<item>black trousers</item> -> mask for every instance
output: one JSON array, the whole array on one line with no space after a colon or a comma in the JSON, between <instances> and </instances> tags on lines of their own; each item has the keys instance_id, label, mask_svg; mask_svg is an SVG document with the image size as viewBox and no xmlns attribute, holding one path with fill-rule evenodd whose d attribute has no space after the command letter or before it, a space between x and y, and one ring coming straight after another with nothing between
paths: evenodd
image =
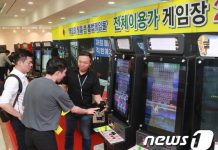
<instances>
[{"instance_id":1,"label":"black trousers","mask_svg":"<svg viewBox=\"0 0 218 150\"><path fill-rule=\"evenodd\" d=\"M11 118L10 122L13 129L15 133L18 147L18 150L27 150L25 143L25 127L18 118L11 116Z\"/></svg>"},{"instance_id":2,"label":"black trousers","mask_svg":"<svg viewBox=\"0 0 218 150\"><path fill-rule=\"evenodd\" d=\"M57 146L56 139L54 132L55 131L38 131L33 129L27 128L26 127L25 134L25 138L26 146L28 150L58 150Z\"/></svg>"}]
</instances>

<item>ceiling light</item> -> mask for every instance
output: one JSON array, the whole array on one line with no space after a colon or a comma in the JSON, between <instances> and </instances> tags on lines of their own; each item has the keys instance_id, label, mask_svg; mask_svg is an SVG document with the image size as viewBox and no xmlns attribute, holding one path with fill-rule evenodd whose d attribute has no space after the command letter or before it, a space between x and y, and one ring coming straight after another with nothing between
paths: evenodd
<instances>
[{"instance_id":1,"label":"ceiling light","mask_svg":"<svg viewBox=\"0 0 218 150\"><path fill-rule=\"evenodd\" d=\"M16 30L13 30L13 33L16 33Z\"/></svg>"},{"instance_id":2,"label":"ceiling light","mask_svg":"<svg viewBox=\"0 0 218 150\"><path fill-rule=\"evenodd\" d=\"M15 13L14 17L18 17L17 13L16 15Z\"/></svg>"},{"instance_id":3,"label":"ceiling light","mask_svg":"<svg viewBox=\"0 0 218 150\"><path fill-rule=\"evenodd\" d=\"M54 23L50 21L47 23L51 24Z\"/></svg>"},{"instance_id":4,"label":"ceiling light","mask_svg":"<svg viewBox=\"0 0 218 150\"><path fill-rule=\"evenodd\" d=\"M67 19L64 17L59 18L62 20L63 20Z\"/></svg>"},{"instance_id":5,"label":"ceiling light","mask_svg":"<svg viewBox=\"0 0 218 150\"><path fill-rule=\"evenodd\" d=\"M27 10L23 8L21 8L20 11L24 11L23 12Z\"/></svg>"},{"instance_id":6,"label":"ceiling light","mask_svg":"<svg viewBox=\"0 0 218 150\"><path fill-rule=\"evenodd\" d=\"M28 2L29 5L33 5L35 3L31 1Z\"/></svg>"},{"instance_id":7,"label":"ceiling light","mask_svg":"<svg viewBox=\"0 0 218 150\"><path fill-rule=\"evenodd\" d=\"M45 30L42 30L42 32L45 32Z\"/></svg>"},{"instance_id":8,"label":"ceiling light","mask_svg":"<svg viewBox=\"0 0 218 150\"><path fill-rule=\"evenodd\" d=\"M30 30L26 30L29 32L30 32Z\"/></svg>"},{"instance_id":9,"label":"ceiling light","mask_svg":"<svg viewBox=\"0 0 218 150\"><path fill-rule=\"evenodd\" d=\"M113 1L109 1L108 4L111 5L115 4L115 2Z\"/></svg>"},{"instance_id":10,"label":"ceiling light","mask_svg":"<svg viewBox=\"0 0 218 150\"><path fill-rule=\"evenodd\" d=\"M84 14L86 12L84 11L79 11L80 14Z\"/></svg>"}]
</instances>

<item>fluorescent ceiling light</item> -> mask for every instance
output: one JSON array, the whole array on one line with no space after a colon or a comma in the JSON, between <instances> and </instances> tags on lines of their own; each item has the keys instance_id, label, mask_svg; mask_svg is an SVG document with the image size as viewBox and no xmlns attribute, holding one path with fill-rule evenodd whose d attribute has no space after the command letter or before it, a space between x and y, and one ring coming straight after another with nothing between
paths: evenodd
<instances>
[{"instance_id":1,"label":"fluorescent ceiling light","mask_svg":"<svg viewBox=\"0 0 218 150\"><path fill-rule=\"evenodd\" d=\"M16 15L15 13L14 17L18 17L17 13Z\"/></svg>"},{"instance_id":2,"label":"fluorescent ceiling light","mask_svg":"<svg viewBox=\"0 0 218 150\"><path fill-rule=\"evenodd\" d=\"M63 20L67 19L64 17L59 18L62 20Z\"/></svg>"},{"instance_id":3,"label":"fluorescent ceiling light","mask_svg":"<svg viewBox=\"0 0 218 150\"><path fill-rule=\"evenodd\" d=\"M54 23L50 21L47 23L51 24Z\"/></svg>"},{"instance_id":4,"label":"fluorescent ceiling light","mask_svg":"<svg viewBox=\"0 0 218 150\"><path fill-rule=\"evenodd\" d=\"M27 10L23 8L21 8L20 11L24 11L23 12Z\"/></svg>"},{"instance_id":5,"label":"fluorescent ceiling light","mask_svg":"<svg viewBox=\"0 0 218 150\"><path fill-rule=\"evenodd\" d=\"M109 1L108 4L111 5L115 4L115 2L113 1Z\"/></svg>"},{"instance_id":6,"label":"fluorescent ceiling light","mask_svg":"<svg viewBox=\"0 0 218 150\"><path fill-rule=\"evenodd\" d=\"M84 14L86 12L84 11L79 11L80 14Z\"/></svg>"},{"instance_id":7,"label":"fluorescent ceiling light","mask_svg":"<svg viewBox=\"0 0 218 150\"><path fill-rule=\"evenodd\" d=\"M29 1L28 3L29 5L33 5L35 3L33 1Z\"/></svg>"}]
</instances>

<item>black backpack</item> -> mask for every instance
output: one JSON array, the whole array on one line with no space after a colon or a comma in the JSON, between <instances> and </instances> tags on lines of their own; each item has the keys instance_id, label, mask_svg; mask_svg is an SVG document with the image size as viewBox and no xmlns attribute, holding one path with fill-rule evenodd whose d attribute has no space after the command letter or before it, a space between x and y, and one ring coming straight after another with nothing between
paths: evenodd
<instances>
[{"instance_id":1,"label":"black backpack","mask_svg":"<svg viewBox=\"0 0 218 150\"><path fill-rule=\"evenodd\" d=\"M7 78L11 77L15 77L18 81L19 85L18 91L16 97L14 101L13 106L14 107L17 101L19 96L22 91L22 83L20 79L17 75L13 74L10 74ZM0 117L3 123L4 122L8 122L10 120L11 116L11 115L2 109L0 107ZM2 95L4 88L4 83L6 82L0 82L0 95Z\"/></svg>"},{"instance_id":2,"label":"black backpack","mask_svg":"<svg viewBox=\"0 0 218 150\"><path fill-rule=\"evenodd\" d=\"M20 94L22 91L22 83L20 79L17 75L14 74L10 74L7 78L11 77L15 77L18 81L19 85L18 93ZM3 82L0 80L0 96L1 96L4 90L4 86L5 82L7 79Z\"/></svg>"}]
</instances>

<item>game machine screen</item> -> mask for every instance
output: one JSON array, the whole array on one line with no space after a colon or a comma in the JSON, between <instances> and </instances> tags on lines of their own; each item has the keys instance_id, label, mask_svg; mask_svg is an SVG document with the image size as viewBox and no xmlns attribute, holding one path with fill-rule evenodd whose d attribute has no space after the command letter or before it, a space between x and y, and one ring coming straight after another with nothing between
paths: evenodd
<instances>
[{"instance_id":1,"label":"game machine screen","mask_svg":"<svg viewBox=\"0 0 218 150\"><path fill-rule=\"evenodd\" d=\"M78 50L78 41L77 40L73 40L71 41L70 42L70 56L71 60L70 64L72 67L76 67L77 65L77 59L79 51Z\"/></svg>"},{"instance_id":2,"label":"game machine screen","mask_svg":"<svg viewBox=\"0 0 218 150\"><path fill-rule=\"evenodd\" d=\"M131 61L127 60L119 59L117 59L116 66L115 82L114 97L114 101L113 105L114 113L117 117L126 122L127 119L128 121L128 115L129 111L128 110L130 102L129 103L130 95L130 91L131 77L130 73L131 69Z\"/></svg>"},{"instance_id":3,"label":"game machine screen","mask_svg":"<svg viewBox=\"0 0 218 150\"><path fill-rule=\"evenodd\" d=\"M34 52L33 50L34 54L34 67L36 72L41 72L42 60L42 54L41 43L36 42L32 44L34 45L33 46Z\"/></svg>"},{"instance_id":4,"label":"game machine screen","mask_svg":"<svg viewBox=\"0 0 218 150\"><path fill-rule=\"evenodd\" d=\"M35 71L41 71L41 49L36 49L34 50L35 56Z\"/></svg>"},{"instance_id":5,"label":"game machine screen","mask_svg":"<svg viewBox=\"0 0 218 150\"><path fill-rule=\"evenodd\" d=\"M196 58L196 90L195 107L196 105L194 123L195 131L200 130L210 130L213 132L214 136L212 146L213 149L218 148L218 124L217 120L218 112L218 58L217 60L218 54L218 35L202 35L198 38L198 42L199 50L201 57Z\"/></svg>"},{"instance_id":6,"label":"game machine screen","mask_svg":"<svg viewBox=\"0 0 218 150\"><path fill-rule=\"evenodd\" d=\"M44 47L43 51L42 60L42 72L46 72L46 67L48 60L52 58L52 47L51 42L43 42L43 47Z\"/></svg>"},{"instance_id":7,"label":"game machine screen","mask_svg":"<svg viewBox=\"0 0 218 150\"><path fill-rule=\"evenodd\" d=\"M180 66L182 65L174 63L152 62L148 62L147 65L146 97L145 102L144 120L144 124L147 128L148 130L159 131L157 130L165 132L164 131L172 133L176 133L176 126L177 124L182 121L177 119L181 119L178 115L178 109L182 109L183 108L178 108L180 97L178 96L185 93L180 92L185 90L180 86L186 84L184 83L180 83L184 80L181 80L181 75L185 70L185 66Z\"/></svg>"}]
</instances>

